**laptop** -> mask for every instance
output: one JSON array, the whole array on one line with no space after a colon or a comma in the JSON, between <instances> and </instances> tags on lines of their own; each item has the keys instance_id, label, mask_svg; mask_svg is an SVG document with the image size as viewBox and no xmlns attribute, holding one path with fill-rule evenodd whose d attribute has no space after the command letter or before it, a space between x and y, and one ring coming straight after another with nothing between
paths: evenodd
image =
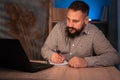
<instances>
[{"instance_id":1,"label":"laptop","mask_svg":"<svg viewBox=\"0 0 120 80\"><path fill-rule=\"evenodd\" d=\"M13 69L18 70L24 71L27 72L35 72L47 69L53 66L54 65L52 65L48 63L44 64L46 63L40 63L30 62L30 61L27 56L22 46L19 41L20 40L14 39L0 39L0 67Z\"/></svg>"}]
</instances>

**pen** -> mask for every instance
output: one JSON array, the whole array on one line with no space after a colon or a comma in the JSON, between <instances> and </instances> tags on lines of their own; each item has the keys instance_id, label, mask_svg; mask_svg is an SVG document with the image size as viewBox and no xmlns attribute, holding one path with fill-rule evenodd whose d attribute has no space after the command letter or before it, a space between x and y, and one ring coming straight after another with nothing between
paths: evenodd
<instances>
[{"instance_id":1,"label":"pen","mask_svg":"<svg viewBox=\"0 0 120 80\"><path fill-rule=\"evenodd\" d=\"M61 51L56 49L56 52L62 57L64 57L64 60L62 61L66 60L64 56L62 55Z\"/></svg>"},{"instance_id":2,"label":"pen","mask_svg":"<svg viewBox=\"0 0 120 80\"><path fill-rule=\"evenodd\" d=\"M56 51L59 55L61 52L60 50L56 50Z\"/></svg>"},{"instance_id":3,"label":"pen","mask_svg":"<svg viewBox=\"0 0 120 80\"><path fill-rule=\"evenodd\" d=\"M57 53L62 57L63 57L60 50L56 50Z\"/></svg>"}]
</instances>

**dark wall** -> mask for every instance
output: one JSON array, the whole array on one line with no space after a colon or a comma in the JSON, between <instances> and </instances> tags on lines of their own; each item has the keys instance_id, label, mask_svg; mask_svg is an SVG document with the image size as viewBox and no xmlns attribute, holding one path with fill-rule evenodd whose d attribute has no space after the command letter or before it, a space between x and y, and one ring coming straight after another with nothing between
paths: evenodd
<instances>
[{"instance_id":1,"label":"dark wall","mask_svg":"<svg viewBox=\"0 0 120 80\"><path fill-rule=\"evenodd\" d=\"M117 0L110 0L110 11L109 18L109 22L108 35L110 36L108 36L111 43L118 51L118 33L117 20Z\"/></svg>"},{"instance_id":2,"label":"dark wall","mask_svg":"<svg viewBox=\"0 0 120 80\"><path fill-rule=\"evenodd\" d=\"M19 39L26 51L29 58L32 59L41 59L40 50L48 34L48 30L49 6L49 0L0 0L0 38L2 38ZM10 4L6 6L8 7L5 7L6 3L7 4ZM9 6L11 5L12 7Z\"/></svg>"},{"instance_id":3,"label":"dark wall","mask_svg":"<svg viewBox=\"0 0 120 80\"><path fill-rule=\"evenodd\" d=\"M117 21L118 27L117 25L118 29L118 49L120 54L120 8L119 10L120 4L120 0L117 0L117 12L118 10L117 17L118 15Z\"/></svg>"}]
</instances>

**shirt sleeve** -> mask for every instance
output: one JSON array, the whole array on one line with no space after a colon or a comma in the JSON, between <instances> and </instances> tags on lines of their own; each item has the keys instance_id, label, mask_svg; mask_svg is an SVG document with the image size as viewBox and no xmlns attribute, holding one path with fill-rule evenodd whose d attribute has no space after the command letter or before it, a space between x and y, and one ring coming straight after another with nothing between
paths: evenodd
<instances>
[{"instance_id":1,"label":"shirt sleeve","mask_svg":"<svg viewBox=\"0 0 120 80\"><path fill-rule=\"evenodd\" d=\"M110 66L118 64L120 64L120 55L119 57L118 53L113 47L104 35L99 29L94 35L93 40L93 48L96 54L96 56L86 57L84 58L87 60L88 64L88 66Z\"/></svg>"},{"instance_id":2,"label":"shirt sleeve","mask_svg":"<svg viewBox=\"0 0 120 80\"><path fill-rule=\"evenodd\" d=\"M46 59L50 59L51 55L53 54L54 50L57 46L57 43L58 39L57 41L58 36L58 32L59 28L58 30L59 24L56 24L48 36L42 48L41 47L41 52L42 56Z\"/></svg>"}]
</instances>

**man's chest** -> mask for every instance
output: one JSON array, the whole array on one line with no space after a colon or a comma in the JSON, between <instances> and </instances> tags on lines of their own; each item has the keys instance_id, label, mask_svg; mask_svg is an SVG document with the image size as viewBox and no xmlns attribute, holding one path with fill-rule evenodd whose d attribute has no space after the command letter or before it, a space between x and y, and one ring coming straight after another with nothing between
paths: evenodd
<instances>
[{"instance_id":1,"label":"man's chest","mask_svg":"<svg viewBox=\"0 0 120 80\"><path fill-rule=\"evenodd\" d=\"M83 57L92 55L93 50L92 45L92 37L84 35L82 36L81 36L77 38L76 38L73 40L72 40L68 38L63 39L59 39L58 44L58 48L63 54L73 56L78 56Z\"/></svg>"}]
</instances>

